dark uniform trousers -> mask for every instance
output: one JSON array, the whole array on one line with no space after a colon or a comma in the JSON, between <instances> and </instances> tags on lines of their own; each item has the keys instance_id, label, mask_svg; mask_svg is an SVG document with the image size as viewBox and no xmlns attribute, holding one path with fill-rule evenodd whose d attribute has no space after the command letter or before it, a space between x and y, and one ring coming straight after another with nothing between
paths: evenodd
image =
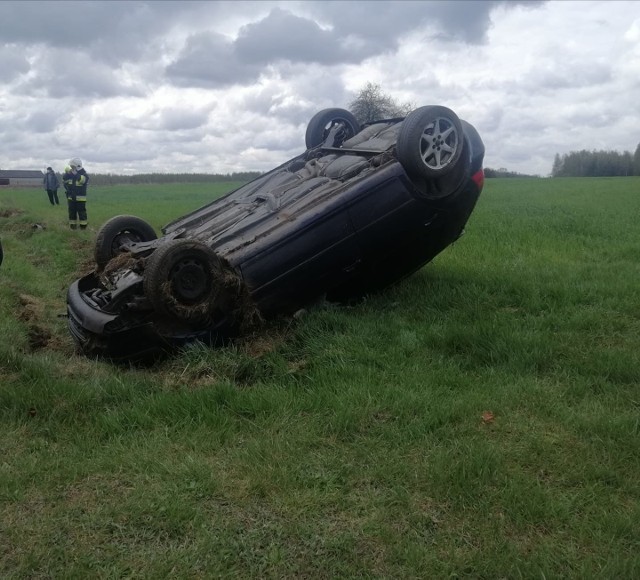
<instances>
[{"instance_id":1,"label":"dark uniform trousers","mask_svg":"<svg viewBox=\"0 0 640 580\"><path fill-rule=\"evenodd\" d=\"M75 199L71 196L67 196L68 206L68 210L70 229L76 229L78 224L81 229L86 229L87 225L86 196L76 196Z\"/></svg>"}]
</instances>

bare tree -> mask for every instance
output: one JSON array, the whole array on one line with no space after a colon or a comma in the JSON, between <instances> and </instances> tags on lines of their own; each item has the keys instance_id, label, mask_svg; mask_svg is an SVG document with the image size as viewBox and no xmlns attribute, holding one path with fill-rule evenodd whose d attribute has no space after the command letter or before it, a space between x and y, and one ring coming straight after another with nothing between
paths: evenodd
<instances>
[{"instance_id":1,"label":"bare tree","mask_svg":"<svg viewBox=\"0 0 640 580\"><path fill-rule=\"evenodd\" d=\"M410 103L399 104L391 97L383 93L381 87L377 84L369 82L359 92L357 96L349 105L350 110L361 124L387 118L404 117L415 107Z\"/></svg>"}]
</instances>

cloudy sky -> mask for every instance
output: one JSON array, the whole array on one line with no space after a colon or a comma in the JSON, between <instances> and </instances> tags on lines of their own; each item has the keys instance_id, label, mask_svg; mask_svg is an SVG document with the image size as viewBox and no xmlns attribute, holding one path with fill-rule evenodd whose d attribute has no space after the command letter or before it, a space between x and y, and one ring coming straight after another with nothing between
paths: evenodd
<instances>
[{"instance_id":1,"label":"cloudy sky","mask_svg":"<svg viewBox=\"0 0 640 580\"><path fill-rule=\"evenodd\" d=\"M346 107L369 81L400 103L446 105L477 127L487 147L485 166L548 176L555 154L584 149L634 151L640 140L640 2L596 1L312 1L258 2L114 1L29 2L0 0L0 169L62 169L69 157L81 156L89 173L197 172L222 173L250 170L265 171L302 151L307 122L316 111L329 107Z\"/></svg>"}]
</instances>

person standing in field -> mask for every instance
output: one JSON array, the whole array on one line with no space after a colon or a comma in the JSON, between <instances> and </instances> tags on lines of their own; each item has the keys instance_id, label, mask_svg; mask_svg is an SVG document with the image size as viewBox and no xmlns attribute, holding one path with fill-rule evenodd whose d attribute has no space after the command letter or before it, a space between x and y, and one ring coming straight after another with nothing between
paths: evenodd
<instances>
[{"instance_id":1,"label":"person standing in field","mask_svg":"<svg viewBox=\"0 0 640 580\"><path fill-rule=\"evenodd\" d=\"M58 192L60 185L58 178L51 167L47 167L46 173L45 173L43 181L44 188L46 191L51 205L59 205Z\"/></svg>"},{"instance_id":2,"label":"person standing in field","mask_svg":"<svg viewBox=\"0 0 640 580\"><path fill-rule=\"evenodd\" d=\"M78 225L83 230L87 228L88 221L86 208L87 192L89 177L82 165L82 161L78 158L72 158L63 176L63 184L67 195L69 223L71 229L77 229Z\"/></svg>"}]
</instances>

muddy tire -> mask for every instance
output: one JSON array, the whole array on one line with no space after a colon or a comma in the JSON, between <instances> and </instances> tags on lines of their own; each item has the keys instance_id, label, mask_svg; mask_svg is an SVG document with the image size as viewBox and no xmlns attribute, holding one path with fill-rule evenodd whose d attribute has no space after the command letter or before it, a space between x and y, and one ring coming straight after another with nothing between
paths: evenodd
<instances>
[{"instance_id":1,"label":"muddy tire","mask_svg":"<svg viewBox=\"0 0 640 580\"><path fill-rule=\"evenodd\" d=\"M157 239L157 235L153 227L143 220L137 217L128 215L120 215L112 218L103 224L99 230L97 235L95 247L95 261L99 270L102 270L110 260L122 252L129 244L150 241Z\"/></svg>"},{"instance_id":2,"label":"muddy tire","mask_svg":"<svg viewBox=\"0 0 640 580\"><path fill-rule=\"evenodd\" d=\"M159 246L148 259L144 276L144 292L153 307L159 314L183 321L199 324L211 323L216 312L221 305L224 291L220 284L223 274L219 257L205 244L196 240L179 239L169 241Z\"/></svg>"},{"instance_id":3,"label":"muddy tire","mask_svg":"<svg viewBox=\"0 0 640 580\"><path fill-rule=\"evenodd\" d=\"M345 109L335 108L331 108L322 110L315 114L310 121L308 125L305 137L305 141L307 149L311 149L320 145L324 142L328 135L331 128L338 124L342 124L342 133L340 136L340 143L352 137L360 131L360 126L357 120L353 114ZM340 146L335 144L333 146Z\"/></svg>"}]
</instances>

